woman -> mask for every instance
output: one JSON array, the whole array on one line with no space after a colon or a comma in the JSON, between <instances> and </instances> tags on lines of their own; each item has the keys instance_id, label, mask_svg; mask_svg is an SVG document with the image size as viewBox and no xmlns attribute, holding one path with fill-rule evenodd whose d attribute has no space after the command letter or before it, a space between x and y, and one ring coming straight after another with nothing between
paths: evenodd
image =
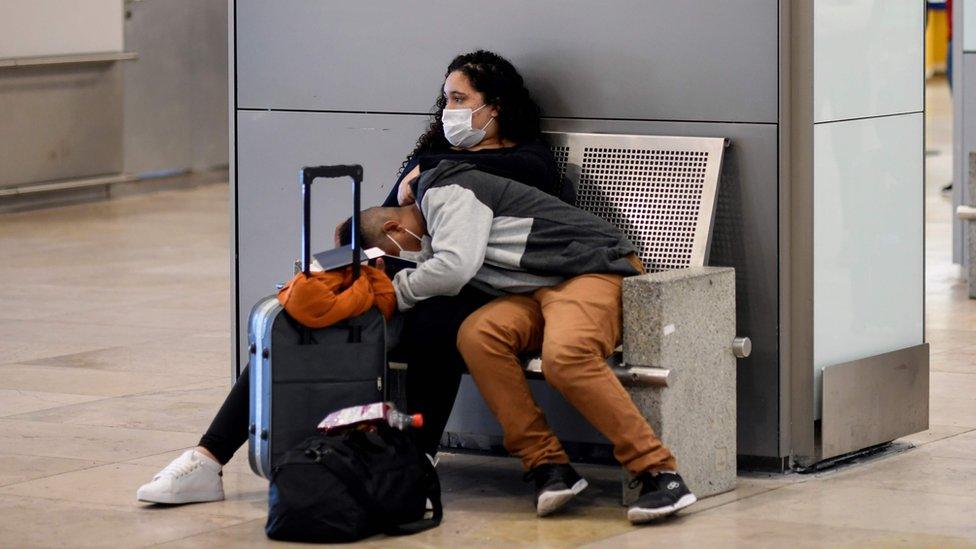
<instances>
[{"instance_id":1,"label":"woman","mask_svg":"<svg viewBox=\"0 0 976 549\"><path fill-rule=\"evenodd\" d=\"M402 165L399 176L384 205L406 204L413 201L412 185L421 173L444 159L464 160L485 171L510 178L555 194L559 180L551 150L541 139L539 109L530 96L521 77L510 62L491 52L477 51L456 57L448 68L432 121ZM464 365L455 345L458 329L468 315L495 297L467 286L458 296L445 296L426 300L406 314L400 345L390 356L408 363L407 386L408 412L425 414L425 426L418 434L418 442L425 452L434 455L455 399ZM247 440L249 373L246 367L197 447L186 451L137 491L137 498L142 501L173 504L221 500L224 496L220 473L222 467Z\"/></svg>"}]
</instances>

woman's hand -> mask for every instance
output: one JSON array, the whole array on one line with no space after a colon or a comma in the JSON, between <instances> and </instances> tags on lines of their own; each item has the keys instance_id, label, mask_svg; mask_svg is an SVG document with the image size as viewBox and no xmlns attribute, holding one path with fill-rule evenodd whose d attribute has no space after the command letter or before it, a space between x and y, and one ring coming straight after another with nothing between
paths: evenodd
<instances>
[{"instance_id":1,"label":"woman's hand","mask_svg":"<svg viewBox=\"0 0 976 549\"><path fill-rule=\"evenodd\" d=\"M398 202L401 206L414 203L415 201L411 184L420 174L419 165L413 168L400 182L397 195L398 199Z\"/></svg>"}]
</instances>

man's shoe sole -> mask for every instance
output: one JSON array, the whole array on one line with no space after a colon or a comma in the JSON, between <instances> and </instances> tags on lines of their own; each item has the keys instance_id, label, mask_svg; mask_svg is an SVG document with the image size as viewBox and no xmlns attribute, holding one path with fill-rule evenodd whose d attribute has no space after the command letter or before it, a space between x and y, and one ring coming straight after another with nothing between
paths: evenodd
<instances>
[{"instance_id":1,"label":"man's shoe sole","mask_svg":"<svg viewBox=\"0 0 976 549\"><path fill-rule=\"evenodd\" d=\"M679 499L675 504L668 506L653 509L633 507L628 510L627 516L629 521L633 524L642 524L672 514L693 504L697 501L697 497L693 494L689 493Z\"/></svg>"},{"instance_id":2,"label":"man's shoe sole","mask_svg":"<svg viewBox=\"0 0 976 549\"><path fill-rule=\"evenodd\" d=\"M564 490L552 491L548 491L540 495L537 505L537 516L544 517L552 514L564 507L568 502L581 492L588 486L588 482L584 479L580 479L571 488Z\"/></svg>"},{"instance_id":3,"label":"man's shoe sole","mask_svg":"<svg viewBox=\"0 0 976 549\"><path fill-rule=\"evenodd\" d=\"M210 493L197 493L174 495L165 495L151 496L147 494L137 494L137 500L148 503L167 504L174 505L178 504L199 503L225 500L223 492L218 495Z\"/></svg>"}]
</instances>

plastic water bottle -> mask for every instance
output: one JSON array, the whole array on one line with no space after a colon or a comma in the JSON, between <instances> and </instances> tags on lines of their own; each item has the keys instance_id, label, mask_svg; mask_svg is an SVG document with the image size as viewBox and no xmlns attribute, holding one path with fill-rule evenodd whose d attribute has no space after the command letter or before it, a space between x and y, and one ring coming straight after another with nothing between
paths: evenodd
<instances>
[{"instance_id":1,"label":"plastic water bottle","mask_svg":"<svg viewBox=\"0 0 976 549\"><path fill-rule=\"evenodd\" d=\"M420 413L411 415L400 412L389 402L377 402L370 404L345 408L328 414L318 425L318 430L327 433L350 428L366 428L384 422L396 429L403 430L411 427L416 428L423 427L423 417Z\"/></svg>"},{"instance_id":2,"label":"plastic water bottle","mask_svg":"<svg viewBox=\"0 0 976 549\"><path fill-rule=\"evenodd\" d=\"M423 418L422 414L409 414L403 413L390 406L387 412L386 421L390 426L400 430L405 430L408 428L419 428L423 426Z\"/></svg>"}]
</instances>

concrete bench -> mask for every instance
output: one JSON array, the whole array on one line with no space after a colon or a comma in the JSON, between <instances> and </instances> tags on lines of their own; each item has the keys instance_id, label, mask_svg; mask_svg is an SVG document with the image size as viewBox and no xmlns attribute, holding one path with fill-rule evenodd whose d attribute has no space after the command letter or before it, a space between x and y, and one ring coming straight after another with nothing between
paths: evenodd
<instances>
[{"instance_id":1,"label":"concrete bench","mask_svg":"<svg viewBox=\"0 0 976 549\"><path fill-rule=\"evenodd\" d=\"M976 299L976 151L971 151L969 155L969 171L967 183L968 187L969 205L959 205L956 211L957 217L963 221L968 233L968 248L969 262L968 269L965 273L968 285L968 294L970 299Z\"/></svg>"},{"instance_id":2,"label":"concrete bench","mask_svg":"<svg viewBox=\"0 0 976 549\"><path fill-rule=\"evenodd\" d=\"M736 474L736 358L750 354L749 340L735 338L735 282L732 268L706 267L722 157L727 141L721 138L672 137L574 133L547 133L564 183L575 187L576 205L616 224L636 245L649 274L627 278L623 285L623 346L607 361L653 428L676 455L682 475L701 498L734 489ZM542 381L540 359L527 360L526 370L536 398L558 436L571 453L599 459L610 456L609 443ZM441 444L449 448L503 453L500 428L469 379L465 379ZM635 497L624 481L624 503Z\"/></svg>"}]
</instances>

